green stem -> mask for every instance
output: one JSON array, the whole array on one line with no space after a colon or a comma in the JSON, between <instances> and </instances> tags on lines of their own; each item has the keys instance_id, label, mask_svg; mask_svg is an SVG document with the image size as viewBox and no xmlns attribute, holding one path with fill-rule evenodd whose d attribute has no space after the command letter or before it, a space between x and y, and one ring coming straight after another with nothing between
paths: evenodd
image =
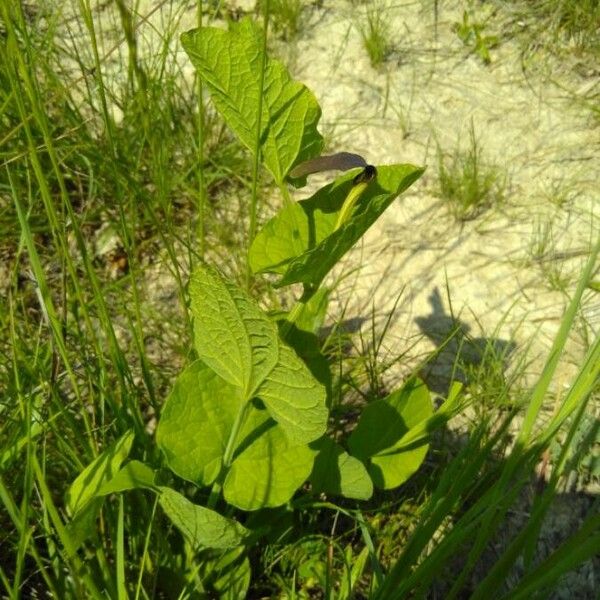
<instances>
[{"instance_id":1,"label":"green stem","mask_svg":"<svg viewBox=\"0 0 600 600\"><path fill-rule=\"evenodd\" d=\"M301 297L289 312L285 321L281 324L280 333L281 338L285 340L288 336L292 328L300 316L303 310L306 305L318 290L318 286L311 286L305 284L303 293Z\"/></svg>"},{"instance_id":2,"label":"green stem","mask_svg":"<svg viewBox=\"0 0 600 600\"><path fill-rule=\"evenodd\" d=\"M265 0L264 25L264 30L261 67L259 78L259 86L258 109L253 169L252 180L252 187L250 213L250 221L248 239L248 250L256 234L258 173L260 160L261 133L262 121L263 99L264 82L266 67L267 39L269 18L269 0ZM248 257L246 267L246 289L250 288L251 274L251 269Z\"/></svg>"},{"instance_id":3,"label":"green stem","mask_svg":"<svg viewBox=\"0 0 600 600\"><path fill-rule=\"evenodd\" d=\"M205 213L206 199L204 173L204 120L203 91L202 78L198 75L197 87L198 101L198 195L198 224L197 231L199 247L199 254L202 261L204 259L205 249ZM198 29L202 28L203 15L202 8L202 0L198 0L197 5L197 23Z\"/></svg>"},{"instance_id":4,"label":"green stem","mask_svg":"<svg viewBox=\"0 0 600 600\"><path fill-rule=\"evenodd\" d=\"M244 402L237 415L228 439L223 458L223 466L219 476L213 485L207 503L207 508L215 509L216 504L222 490L224 478L231 463L236 446L237 437L245 420L249 403Z\"/></svg>"}]
</instances>

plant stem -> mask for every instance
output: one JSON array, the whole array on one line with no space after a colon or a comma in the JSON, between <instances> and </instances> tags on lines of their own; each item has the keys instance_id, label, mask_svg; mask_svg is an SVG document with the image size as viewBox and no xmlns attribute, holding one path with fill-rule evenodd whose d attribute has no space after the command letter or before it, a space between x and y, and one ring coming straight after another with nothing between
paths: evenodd
<instances>
[{"instance_id":1,"label":"plant stem","mask_svg":"<svg viewBox=\"0 0 600 600\"><path fill-rule=\"evenodd\" d=\"M222 490L224 477L231 463L236 445L236 441L240 430L245 420L249 402L244 402L237 415L231 430L223 456L223 465L219 476L213 485L207 503L207 507L213 509L216 505L216 503Z\"/></svg>"},{"instance_id":2,"label":"plant stem","mask_svg":"<svg viewBox=\"0 0 600 600\"><path fill-rule=\"evenodd\" d=\"M280 337L285 340L289 334L293 326L300 316L305 306L318 290L318 286L310 286L305 284L303 294L293 307L289 312L285 320L282 324L280 330Z\"/></svg>"},{"instance_id":3,"label":"plant stem","mask_svg":"<svg viewBox=\"0 0 600 600\"><path fill-rule=\"evenodd\" d=\"M205 213L206 199L204 173L204 155L203 151L204 147L204 118L203 89L202 78L197 74L198 116L198 222L197 231L200 259L203 260L205 252ZM202 8L202 0L198 0L197 5L197 23L198 29L202 28L203 15Z\"/></svg>"},{"instance_id":4,"label":"plant stem","mask_svg":"<svg viewBox=\"0 0 600 600\"><path fill-rule=\"evenodd\" d=\"M252 187L250 213L250 221L248 239L248 250L256 234L257 200L258 172L260 160L260 145L262 122L263 101L264 79L266 67L267 40L269 17L269 0L266 0L265 5L264 22L263 26L264 30L262 54L261 68L259 76L259 88L258 109L253 170L252 179ZM251 269L248 257L247 256L246 267L246 289L249 289L251 278Z\"/></svg>"}]
</instances>

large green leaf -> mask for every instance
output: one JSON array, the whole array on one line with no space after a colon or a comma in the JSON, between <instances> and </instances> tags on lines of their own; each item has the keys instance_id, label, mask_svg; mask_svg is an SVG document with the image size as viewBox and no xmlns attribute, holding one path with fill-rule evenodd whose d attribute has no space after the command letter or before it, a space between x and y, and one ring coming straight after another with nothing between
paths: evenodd
<instances>
[{"instance_id":1,"label":"large green leaf","mask_svg":"<svg viewBox=\"0 0 600 600\"><path fill-rule=\"evenodd\" d=\"M373 488L373 483L363 463L359 460L351 456L340 446L328 437L323 437L311 446L319 450L310 478L313 488L313 492L317 494L323 492L343 496L347 498L366 500L372 496Z\"/></svg>"},{"instance_id":2,"label":"large green leaf","mask_svg":"<svg viewBox=\"0 0 600 600\"><path fill-rule=\"evenodd\" d=\"M210 27L190 31L182 35L182 44L209 90L214 103L228 125L252 152L255 148L261 90L260 79L263 57L263 34L251 19L244 19L237 23L231 23L229 31ZM320 108L312 93L302 84L291 79L286 69L280 62L267 57L262 92L262 112L260 120L260 146L261 156L277 183L282 184L287 174L294 164L319 155L324 141L316 128L321 114Z\"/></svg>"},{"instance_id":3,"label":"large green leaf","mask_svg":"<svg viewBox=\"0 0 600 600\"><path fill-rule=\"evenodd\" d=\"M287 205L259 232L252 244L249 255L251 267L254 272L270 272L283 274L277 285L282 286L298 282L317 286L330 270L353 245L357 242L399 194L405 190L422 175L424 168L404 164L377 167L377 178L372 181L359 199L351 217L336 230L337 218L345 199L352 187L353 173L346 174L320 190L307 200Z\"/></svg>"},{"instance_id":4,"label":"large green leaf","mask_svg":"<svg viewBox=\"0 0 600 600\"><path fill-rule=\"evenodd\" d=\"M294 443L307 443L320 437L324 432L327 420L326 391L292 349L279 341L277 327L246 292L223 280L216 271L206 266L201 266L195 271L190 284L191 307L193 312L196 347L201 359L224 380L243 389L242 399L247 402L257 395L261 397L273 417L280 423L286 434ZM183 383L173 391L179 396L186 394L199 398L197 390L204 386L184 378ZM219 394L220 402L232 402L233 389L227 389ZM223 383L215 381L214 391ZM183 404L174 399L173 405ZM176 419L172 410L168 415ZM225 411L229 415L238 411ZM213 412L220 408L209 408Z\"/></svg>"},{"instance_id":5,"label":"large green leaf","mask_svg":"<svg viewBox=\"0 0 600 600\"><path fill-rule=\"evenodd\" d=\"M279 362L266 378L257 391L257 396L262 399L270 414L279 424L289 439L295 443L308 443L319 438L326 430L328 415L328 410L326 406L326 390L313 376L305 364L298 357L293 350L281 343L279 350Z\"/></svg>"},{"instance_id":6,"label":"large green leaf","mask_svg":"<svg viewBox=\"0 0 600 600\"><path fill-rule=\"evenodd\" d=\"M245 398L249 399L260 384L275 366L279 360L278 343L278 334L276 326L261 310L255 301L239 288L223 280L215 270L205 265L200 265L193 274L190 283L191 310L194 317L194 330L195 346L200 358L227 382L242 388Z\"/></svg>"},{"instance_id":7,"label":"large green leaf","mask_svg":"<svg viewBox=\"0 0 600 600\"><path fill-rule=\"evenodd\" d=\"M101 487L116 475L121 465L129 455L135 434L130 431L109 446L91 463L81 472L71 485L67 493L66 499L69 512L74 516L85 508L96 496Z\"/></svg>"},{"instance_id":8,"label":"large green leaf","mask_svg":"<svg viewBox=\"0 0 600 600\"><path fill-rule=\"evenodd\" d=\"M164 453L169 467L180 476L199 485L210 485L217 477L222 467L224 452L236 417L244 402L241 389L226 382L199 359L187 367L178 377L173 388L164 405L156 435L158 445Z\"/></svg>"},{"instance_id":9,"label":"large green leaf","mask_svg":"<svg viewBox=\"0 0 600 600\"><path fill-rule=\"evenodd\" d=\"M234 520L227 518L212 510L193 503L176 491L167 487L160 487L159 502L165 513L173 523L195 549L208 548L216 548L221 549L232 548L240 545L249 533L243 526Z\"/></svg>"},{"instance_id":10,"label":"large green leaf","mask_svg":"<svg viewBox=\"0 0 600 600\"><path fill-rule=\"evenodd\" d=\"M316 451L307 446L292 443L284 433L281 427L273 421L265 410L252 409L247 417L241 438L240 452L233 462L224 483L224 496L228 503L245 510L256 510L262 508L279 506L287 502L308 477L311 472Z\"/></svg>"},{"instance_id":11,"label":"large green leaf","mask_svg":"<svg viewBox=\"0 0 600 600\"><path fill-rule=\"evenodd\" d=\"M363 412L356 428L349 439L349 447L352 454L367 464L369 472L376 486L385 489L390 489L398 486L408 479L419 467L423 461L428 449L427 438L421 436L410 444L405 444L405 439L410 436L411 430L418 429L431 418L433 411L429 392L425 384L415 377L406 383L401 390L395 391L387 397L370 403Z\"/></svg>"}]
</instances>

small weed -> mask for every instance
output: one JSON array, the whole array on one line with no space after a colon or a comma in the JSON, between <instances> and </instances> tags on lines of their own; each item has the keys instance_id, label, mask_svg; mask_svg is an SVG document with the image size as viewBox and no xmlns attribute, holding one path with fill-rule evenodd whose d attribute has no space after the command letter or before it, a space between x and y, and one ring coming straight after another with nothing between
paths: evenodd
<instances>
[{"instance_id":1,"label":"small weed","mask_svg":"<svg viewBox=\"0 0 600 600\"><path fill-rule=\"evenodd\" d=\"M378 68L383 64L393 51L393 45L391 39L391 33L389 24L384 14L384 6L378 2L368 6L366 14L366 22L360 25L360 31L364 46L369 56L372 68Z\"/></svg>"},{"instance_id":2,"label":"small weed","mask_svg":"<svg viewBox=\"0 0 600 600\"><path fill-rule=\"evenodd\" d=\"M466 153L458 151L448 163L438 148L438 161L440 190L441 196L447 203L451 213L459 220L464 221L475 218L486 209L502 201L505 187L505 178L498 167L486 165L482 162L482 153L472 124L470 134L470 146Z\"/></svg>"},{"instance_id":3,"label":"small weed","mask_svg":"<svg viewBox=\"0 0 600 600\"><path fill-rule=\"evenodd\" d=\"M523 25L527 45L531 49L542 49L556 54L570 56L580 59L583 73L589 76L591 68L592 74L600 56L600 37L599 33L600 13L600 3L596 0L543 0L536 2L529 2L521 0L513 0L514 14Z\"/></svg>"},{"instance_id":4,"label":"small weed","mask_svg":"<svg viewBox=\"0 0 600 600\"><path fill-rule=\"evenodd\" d=\"M535 9L537 18L545 23L547 28L556 36L563 39L570 45L581 51L591 50L596 52L600 50L599 24L600 20L600 3L596 0L547 0L536 3Z\"/></svg>"},{"instance_id":5,"label":"small weed","mask_svg":"<svg viewBox=\"0 0 600 600\"><path fill-rule=\"evenodd\" d=\"M302 18L303 4L301 0L271 0L269 4L269 15L270 23L276 33L284 40L291 40L299 33L302 23ZM257 4L262 15L264 13L267 4L262 0Z\"/></svg>"},{"instance_id":6,"label":"small weed","mask_svg":"<svg viewBox=\"0 0 600 600\"><path fill-rule=\"evenodd\" d=\"M557 253L558 237L555 232L555 227L551 219L544 220L540 220L535 224L528 250L528 254L532 262L537 264L543 277L546 282L549 289L557 291L565 291L571 280L571 276L566 270L564 262L565 255Z\"/></svg>"},{"instance_id":7,"label":"small weed","mask_svg":"<svg viewBox=\"0 0 600 600\"><path fill-rule=\"evenodd\" d=\"M463 11L463 19L461 23L455 23L453 29L465 46L469 47L471 53L476 55L486 64L491 64L491 59L490 50L497 46L499 42L498 37L494 35L484 35L485 25L478 22L472 21L468 11Z\"/></svg>"}]
</instances>

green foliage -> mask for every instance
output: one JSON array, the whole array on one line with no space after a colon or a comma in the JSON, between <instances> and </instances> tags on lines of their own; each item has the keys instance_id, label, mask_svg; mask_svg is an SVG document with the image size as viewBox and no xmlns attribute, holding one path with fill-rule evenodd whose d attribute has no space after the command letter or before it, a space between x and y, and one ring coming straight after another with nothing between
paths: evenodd
<instances>
[{"instance_id":1,"label":"green foliage","mask_svg":"<svg viewBox=\"0 0 600 600\"><path fill-rule=\"evenodd\" d=\"M390 25L385 14L386 8L384 4L380 2L371 2L367 5L366 14L366 21L359 24L360 33L372 67L377 68L381 66L387 59L393 51Z\"/></svg>"},{"instance_id":2,"label":"green foliage","mask_svg":"<svg viewBox=\"0 0 600 600\"><path fill-rule=\"evenodd\" d=\"M504 194L505 180L500 170L483 162L482 151L472 124L469 137L470 141L469 147L465 152L457 151L450 160L444 157L442 151L438 149L438 173L441 197L445 200L451 213L457 220L469 220L475 218L485 210L501 202Z\"/></svg>"},{"instance_id":3,"label":"green foliage","mask_svg":"<svg viewBox=\"0 0 600 600\"><path fill-rule=\"evenodd\" d=\"M201 264L192 276L189 288L194 326L195 349L199 358L181 373L164 407L156 437L171 470L200 487L212 485L208 506L214 506L221 491L227 504L253 511L285 504L309 477L315 493L326 492L364 500L372 495L372 481L363 463L329 438L324 436L328 414L325 389L311 373L311 359L305 363L279 336L276 325L246 292L224 279L216 270ZM260 59L260 33L250 22L241 22L228 31L205 29L183 35L184 45L210 89L215 105L237 136L250 148L259 127L260 157L280 185L293 165L320 151L321 138L315 128L320 111L305 88L291 81L279 63ZM354 213L339 229L335 225L340 206L353 185L346 175L304 203L302 233L293 215L297 204L288 204L259 235L250 255L252 269L266 271L275 267L270 256L256 250L263 239L267 247L274 238L291 241L291 246L280 249L290 267L278 285L301 281L310 286L310 294L283 320L282 335L294 340L294 332L314 331L322 321L327 293L317 289L326 274L400 193L418 178L423 170L409 165L381 167L376 185L370 186ZM424 420L412 412L428 410L411 404L403 414L410 426ZM260 104L261 84L268 88L278 92ZM414 471L425 457L422 451L410 459ZM296 225L290 236L285 228L289 219ZM262 64L265 70L264 81L256 74ZM256 108L262 106L262 118L256 119ZM410 475L396 478L396 487ZM384 427L375 417L374 426ZM247 59L248 67L239 67Z\"/></svg>"},{"instance_id":4,"label":"green foliage","mask_svg":"<svg viewBox=\"0 0 600 600\"><path fill-rule=\"evenodd\" d=\"M66 502L69 511L73 516L84 510L89 503L98 493L103 484L111 480L117 473L121 465L129 455L134 437L131 431L112 444L90 464L83 470L71 485L67 493Z\"/></svg>"},{"instance_id":5,"label":"green foliage","mask_svg":"<svg viewBox=\"0 0 600 600\"><path fill-rule=\"evenodd\" d=\"M195 504L171 488L166 487L160 489L159 502L165 513L195 550L204 548L227 549L239 546L247 536L249 532L237 522L222 516L217 512Z\"/></svg>"},{"instance_id":6,"label":"green foliage","mask_svg":"<svg viewBox=\"0 0 600 600\"><path fill-rule=\"evenodd\" d=\"M378 168L377 178L362 195L353 214L341 227L335 229L338 216L345 199L352 187L352 174L340 177L317 192L307 200L287 205L265 225L252 244L249 256L251 267L255 273L266 272L280 273L282 277L277 285L282 286L298 282L317 287L330 270L342 257L364 234L399 194L406 190L425 170L411 165L386 165Z\"/></svg>"},{"instance_id":7,"label":"green foliage","mask_svg":"<svg viewBox=\"0 0 600 600\"><path fill-rule=\"evenodd\" d=\"M106 56L99 56L96 15L84 1L78 5L89 37L70 54L52 43L62 21L57 14L32 15L16 3L0 3L3 42L0 46L0 99L4 127L0 190L11 201L2 215L2 246L10 248L8 297L0 300L1 353L0 498L0 586L5 597L104 598L242 598L286 593L290 597L424 597L447 589L447 597L543 594L562 574L598 553L598 518L593 514L567 542L539 565L530 560L539 529L564 474L579 466L592 474L598 464L584 460L584 451L596 438L597 429L582 417L597 385L600 368L600 342L594 340L575 380L558 401L552 417L537 420L585 287L590 284L599 247L595 247L516 436L506 433L513 417L491 410L466 437L455 457L436 433L463 408L464 395L455 386L435 413L427 387L414 377L399 389L356 409L348 398L334 399L344 365L330 366L332 341L319 338L331 291L321 283L332 267L422 170L409 165L382 165L343 226L336 228L339 208L352 190L349 173L298 205L291 203L284 182L291 166L320 152L319 107L307 88L292 81L281 65L264 57L261 31L246 21L226 31L207 28L183 37L220 115L197 110L176 82L180 71L171 69L168 31L159 54L150 61L139 60L135 14L120 0L116 5L128 54L123 82L115 84L106 76ZM240 287L221 272L236 273L240 234L233 229L249 212L231 179L244 168L243 146L272 174L287 203L258 236L249 256L256 271L279 273L278 286L304 282L302 297L288 312L264 310L275 295L267 279ZM531 506L531 518L507 548L498 548L495 535L559 431L561 444L552 446L553 475ZM163 301L158 315L144 300L140 263L147 252L163 252L185 312L163 312L177 302ZM101 223L116 241L128 271L111 280L89 240ZM196 252L192 207L197 203L209 235L228 232L227 253L217 241L206 256L222 270L206 266ZM388 531L374 526L408 506L403 535L391 536L393 552L381 552ZM487 547L503 553L474 590L470 579ZM523 558L528 572L511 590L502 583L514 580L512 566ZM84 66L80 87L62 67L73 60ZM199 200L205 187L222 190L206 204ZM444 464L422 463L427 450ZM168 360L163 356L166 338L172 338ZM211 151L206 161L194 142ZM382 491L405 483L391 495ZM233 133L222 131L221 117Z\"/></svg>"},{"instance_id":8,"label":"green foliage","mask_svg":"<svg viewBox=\"0 0 600 600\"><path fill-rule=\"evenodd\" d=\"M295 164L319 154L323 145L323 140L316 127L322 112L312 93L303 85L292 80L282 64L277 60L265 58L263 82L260 77L263 70L262 35L259 28L250 20L245 19L238 23L232 23L230 31L214 28L205 28L186 33L182 37L182 44L200 75L210 91L213 102L228 125L250 151L259 152L262 160L278 184L282 184L286 175ZM254 147L259 124L260 148ZM258 115L257 108L260 104L263 110Z\"/></svg>"},{"instance_id":9,"label":"green foliage","mask_svg":"<svg viewBox=\"0 0 600 600\"><path fill-rule=\"evenodd\" d=\"M385 489L392 489L403 483L416 471L424 459L429 447L423 440L407 444L403 439L416 426L430 418L433 412L428 390L422 381L411 380L400 390L383 399L376 400L367 406L349 440L349 448L355 456L368 464L369 472L376 486Z\"/></svg>"},{"instance_id":10,"label":"green foliage","mask_svg":"<svg viewBox=\"0 0 600 600\"><path fill-rule=\"evenodd\" d=\"M454 30L459 38L465 46L469 47L471 52L480 58L484 64L491 64L491 57L490 50L497 46L499 42L498 37L494 35L483 35L485 25L472 21L469 12L465 10L463 13L463 19L461 23L455 23Z\"/></svg>"}]
</instances>

